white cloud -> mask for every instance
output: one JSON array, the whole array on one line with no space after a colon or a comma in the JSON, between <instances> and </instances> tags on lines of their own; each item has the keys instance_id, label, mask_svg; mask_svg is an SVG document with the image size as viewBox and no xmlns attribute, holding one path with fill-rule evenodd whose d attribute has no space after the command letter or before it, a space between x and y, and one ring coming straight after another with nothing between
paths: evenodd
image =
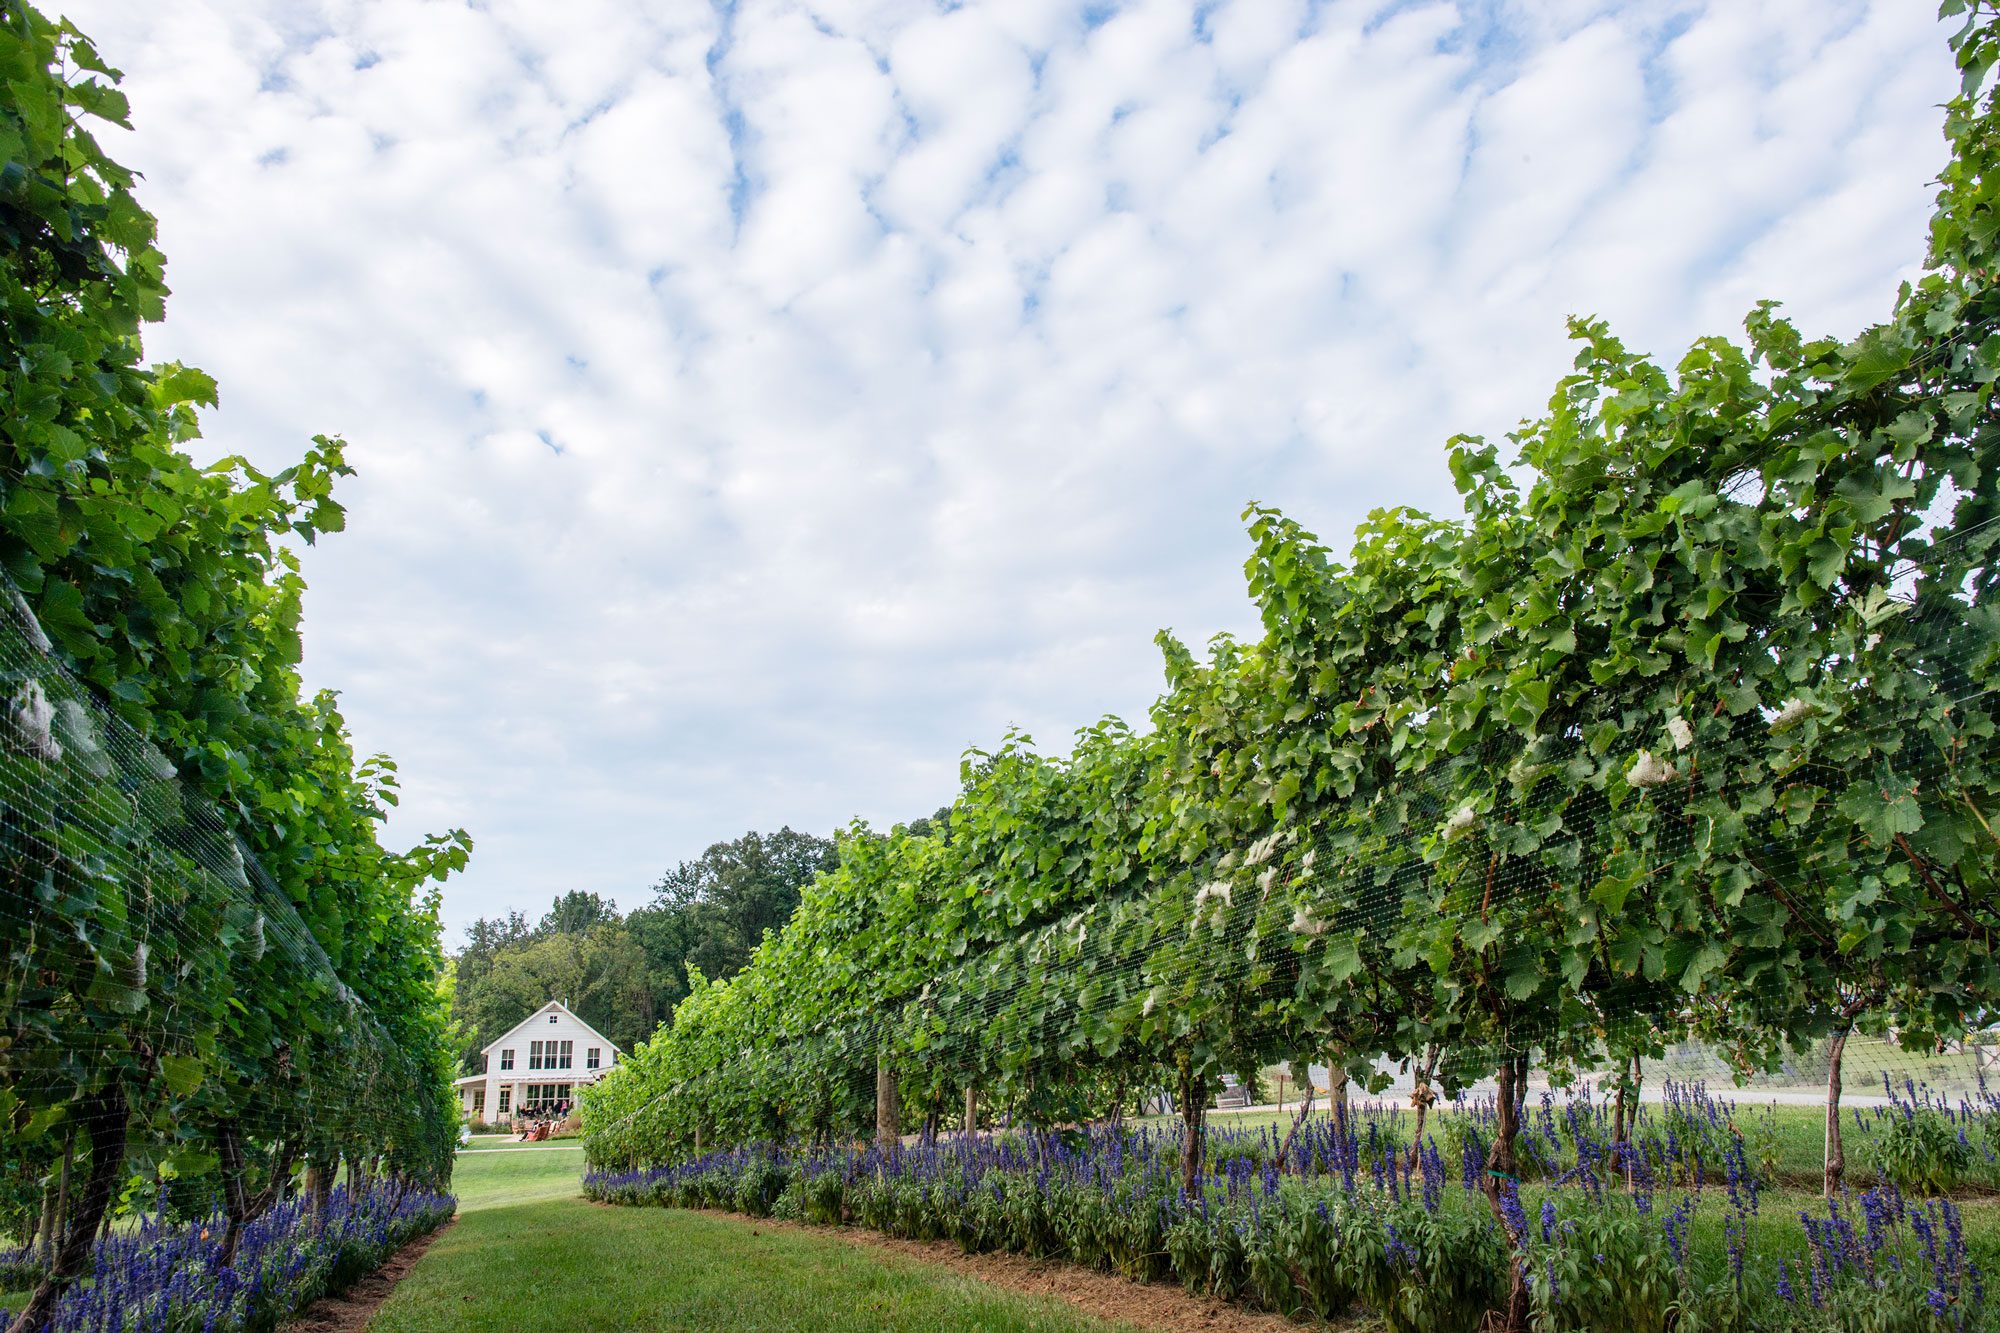
<instances>
[{"instance_id":1,"label":"white cloud","mask_svg":"<svg viewBox=\"0 0 2000 1333\"><path fill-rule=\"evenodd\" d=\"M362 744L395 752L409 786L400 831L464 823L481 842L473 871L446 893L453 923L589 886L633 904L667 864L746 828L908 818L949 798L960 749L1019 721L1050 744L1109 709L1138 719L1156 687L1155 627L1193 639L1254 623L1240 588L1242 502L1277 502L1335 540L1372 506L1450 504L1441 443L1454 430L1500 431L1538 409L1568 360L1561 317L1595 312L1662 357L1772 295L1815 331L1858 328L1918 265L1951 63L1926 7L1901 0L1526 4L1143 0L1105 12L1060 0L976 0L946 9L902 0L756 0L720 7L358 0L78 0L68 10L127 74L139 131L107 142L145 175L177 293L148 350L204 365L224 386L206 448L279 464L317 430L352 440L351 530L309 553L309 676L342 687Z\"/></svg>"}]
</instances>

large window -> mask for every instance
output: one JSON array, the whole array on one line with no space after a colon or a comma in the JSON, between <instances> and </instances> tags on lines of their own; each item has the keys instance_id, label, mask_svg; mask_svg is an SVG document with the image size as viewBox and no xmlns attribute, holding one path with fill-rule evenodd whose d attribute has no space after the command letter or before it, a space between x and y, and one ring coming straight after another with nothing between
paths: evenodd
<instances>
[{"instance_id":1,"label":"large window","mask_svg":"<svg viewBox=\"0 0 2000 1333\"><path fill-rule=\"evenodd\" d=\"M600 1048L593 1046L586 1049L586 1069L594 1070L600 1067Z\"/></svg>"},{"instance_id":2,"label":"large window","mask_svg":"<svg viewBox=\"0 0 2000 1333\"><path fill-rule=\"evenodd\" d=\"M503 1048L500 1054L500 1069L504 1071L513 1069L515 1060L515 1050Z\"/></svg>"},{"instance_id":3,"label":"large window","mask_svg":"<svg viewBox=\"0 0 2000 1333\"><path fill-rule=\"evenodd\" d=\"M572 1084L553 1084L537 1085L527 1090L523 1102L523 1112L542 1113L571 1098Z\"/></svg>"},{"instance_id":4,"label":"large window","mask_svg":"<svg viewBox=\"0 0 2000 1333\"><path fill-rule=\"evenodd\" d=\"M550 1039L546 1041L530 1041L529 1070L549 1070L568 1069L573 1067L573 1042Z\"/></svg>"}]
</instances>

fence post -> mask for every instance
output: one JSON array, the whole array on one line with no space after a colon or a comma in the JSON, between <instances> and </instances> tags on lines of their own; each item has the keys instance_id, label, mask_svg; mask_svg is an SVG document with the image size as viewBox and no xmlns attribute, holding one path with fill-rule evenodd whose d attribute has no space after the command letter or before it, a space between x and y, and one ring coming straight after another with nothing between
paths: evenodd
<instances>
[{"instance_id":1,"label":"fence post","mask_svg":"<svg viewBox=\"0 0 2000 1333\"><path fill-rule=\"evenodd\" d=\"M877 1145L885 1154L900 1142L898 1091L895 1075L886 1048L878 1054L876 1078L876 1133Z\"/></svg>"},{"instance_id":2,"label":"fence post","mask_svg":"<svg viewBox=\"0 0 2000 1333\"><path fill-rule=\"evenodd\" d=\"M964 1105L962 1129L963 1134L969 1138L975 1134L977 1129L977 1116L978 1096L976 1084L968 1084L964 1090Z\"/></svg>"}]
</instances>

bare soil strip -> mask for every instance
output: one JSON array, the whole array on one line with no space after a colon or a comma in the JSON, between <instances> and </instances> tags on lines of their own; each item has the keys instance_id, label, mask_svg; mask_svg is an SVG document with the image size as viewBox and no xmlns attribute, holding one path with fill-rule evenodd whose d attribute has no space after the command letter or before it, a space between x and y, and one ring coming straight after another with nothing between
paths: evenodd
<instances>
[{"instance_id":1,"label":"bare soil strip","mask_svg":"<svg viewBox=\"0 0 2000 1333\"><path fill-rule=\"evenodd\" d=\"M1059 1260L1041 1260L1005 1253L966 1254L951 1242L922 1242L892 1238L861 1227L828 1227L718 1213L756 1229L787 1230L837 1238L857 1246L883 1250L951 1270L986 1283L1026 1293L1051 1296L1095 1317L1164 1333L1300 1333L1301 1325L1277 1315L1253 1312L1213 1297L1195 1297L1176 1285L1138 1282ZM1360 1321L1345 1321L1324 1327L1360 1329Z\"/></svg>"},{"instance_id":2,"label":"bare soil strip","mask_svg":"<svg viewBox=\"0 0 2000 1333\"><path fill-rule=\"evenodd\" d=\"M289 1333L363 1333L376 1312L433 1242L457 1223L455 1217L437 1230L408 1242L377 1270L359 1281L343 1295L322 1297L285 1326Z\"/></svg>"}]
</instances>

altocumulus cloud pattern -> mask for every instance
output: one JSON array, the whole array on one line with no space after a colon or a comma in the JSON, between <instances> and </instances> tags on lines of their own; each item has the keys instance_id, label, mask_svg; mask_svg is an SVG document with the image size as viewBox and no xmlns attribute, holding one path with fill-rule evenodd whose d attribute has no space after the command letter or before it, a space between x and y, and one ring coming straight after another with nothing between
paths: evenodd
<instances>
[{"instance_id":1,"label":"altocumulus cloud pattern","mask_svg":"<svg viewBox=\"0 0 2000 1333\"><path fill-rule=\"evenodd\" d=\"M1137 711L1159 680L1149 634L1247 627L1237 515L1246 499L1274 502L1331 535L1377 504L1448 501L1441 441L1454 430L1500 432L1530 412L1567 362L1562 316L1601 313L1636 345L1664 355L1773 296L1811 330L1853 332L1918 265L1951 68L1927 3L1758 3L970 3L670 4L323 0L77 1L67 10L126 74L139 129L110 150L142 170L178 294L148 353L204 365L224 389L205 448L278 466L315 430L352 439L354 530L308 554L315 678L343 681L360 740L405 760L410 828L466 824L483 854L447 904L452 923L571 886L636 896L660 866L742 828L909 818L949 797L955 752L1018 721L1049 743L1106 709Z\"/></svg>"}]
</instances>

